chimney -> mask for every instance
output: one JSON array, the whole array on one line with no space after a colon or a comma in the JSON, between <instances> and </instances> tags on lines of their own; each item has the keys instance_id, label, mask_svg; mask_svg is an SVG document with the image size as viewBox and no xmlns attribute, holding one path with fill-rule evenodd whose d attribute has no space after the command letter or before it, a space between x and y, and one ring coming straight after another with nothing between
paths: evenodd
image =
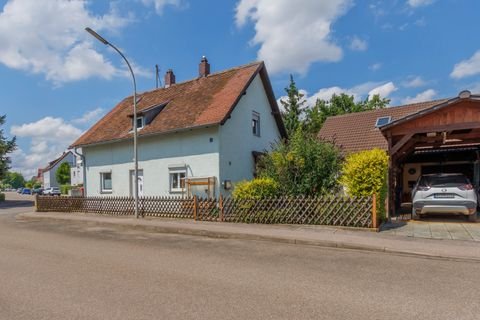
<instances>
[{"instance_id":1,"label":"chimney","mask_svg":"<svg viewBox=\"0 0 480 320\"><path fill-rule=\"evenodd\" d=\"M165 88L167 88L174 84L175 84L175 76L172 69L168 69L165 75L164 81L165 85Z\"/></svg>"},{"instance_id":2,"label":"chimney","mask_svg":"<svg viewBox=\"0 0 480 320\"><path fill-rule=\"evenodd\" d=\"M208 62L207 58L204 56L202 56L202 59L199 65L199 77L205 77L209 75L210 73L210 65Z\"/></svg>"}]
</instances>

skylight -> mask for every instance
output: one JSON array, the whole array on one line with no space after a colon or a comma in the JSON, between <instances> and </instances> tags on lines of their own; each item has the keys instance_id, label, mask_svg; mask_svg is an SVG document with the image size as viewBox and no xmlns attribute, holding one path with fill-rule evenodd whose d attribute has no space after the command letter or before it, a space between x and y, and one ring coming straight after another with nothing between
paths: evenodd
<instances>
[{"instance_id":1,"label":"skylight","mask_svg":"<svg viewBox=\"0 0 480 320\"><path fill-rule=\"evenodd\" d=\"M388 124L389 122L390 124L391 118L390 116L385 116L387 117L381 117L377 118L376 122L375 127L378 127L377 128Z\"/></svg>"}]
</instances>

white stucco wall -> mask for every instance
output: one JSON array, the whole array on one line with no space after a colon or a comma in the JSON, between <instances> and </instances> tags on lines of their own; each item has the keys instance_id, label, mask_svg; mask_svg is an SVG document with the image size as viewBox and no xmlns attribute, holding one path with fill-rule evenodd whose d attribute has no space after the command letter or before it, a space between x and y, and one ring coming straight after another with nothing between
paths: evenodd
<instances>
[{"instance_id":1,"label":"white stucco wall","mask_svg":"<svg viewBox=\"0 0 480 320\"><path fill-rule=\"evenodd\" d=\"M253 178L254 168L254 159L252 155L252 151L262 152L271 149L271 143L280 140L280 134L276 123L266 94L260 77L258 74L247 90L232 113L231 116L220 129L220 177L221 181L230 180L234 183L243 180L248 180ZM260 137L256 136L252 132L252 115L254 111L260 114ZM222 194L227 195L231 193L222 189Z\"/></svg>"},{"instance_id":2,"label":"white stucco wall","mask_svg":"<svg viewBox=\"0 0 480 320\"><path fill-rule=\"evenodd\" d=\"M163 135L152 136L138 139L139 170L143 170L144 196L175 195L175 193L170 193L169 176L169 166L180 165L187 166L187 177L214 177L219 178L219 150L218 127L213 127ZM102 195L115 196L130 196L130 170L134 170L133 159L133 146L131 141L87 147L83 148L86 160L87 190L87 196L96 196L101 195L100 172L112 172L112 193ZM218 193L218 182L216 187Z\"/></svg>"}]
</instances>

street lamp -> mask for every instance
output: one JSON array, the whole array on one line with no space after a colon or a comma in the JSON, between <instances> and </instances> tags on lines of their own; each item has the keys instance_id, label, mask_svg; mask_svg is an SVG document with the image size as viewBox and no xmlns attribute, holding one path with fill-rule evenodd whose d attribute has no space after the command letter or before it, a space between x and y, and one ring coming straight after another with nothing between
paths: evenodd
<instances>
[{"instance_id":1,"label":"street lamp","mask_svg":"<svg viewBox=\"0 0 480 320\"><path fill-rule=\"evenodd\" d=\"M134 179L135 183L134 191L135 213L135 217L138 218L138 158L137 135L137 109L136 102L137 104L136 93L136 82L135 78L134 73L129 62L120 50L97 33L93 30L88 27L84 29L94 37L102 43L111 47L123 58L127 65L130 71L133 81L134 94L133 95L133 122L134 144Z\"/></svg>"}]
</instances>

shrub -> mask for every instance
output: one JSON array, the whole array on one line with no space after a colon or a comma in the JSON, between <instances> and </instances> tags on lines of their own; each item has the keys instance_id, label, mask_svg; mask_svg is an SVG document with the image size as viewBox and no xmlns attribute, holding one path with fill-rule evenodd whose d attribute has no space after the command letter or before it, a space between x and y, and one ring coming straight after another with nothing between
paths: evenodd
<instances>
[{"instance_id":1,"label":"shrub","mask_svg":"<svg viewBox=\"0 0 480 320\"><path fill-rule=\"evenodd\" d=\"M339 180L346 190L347 194L351 196L366 196L377 195L377 206L381 220L385 219L385 201L387 194L387 183L388 157L385 151L378 149L373 149L348 155L342 170L342 174Z\"/></svg>"},{"instance_id":2,"label":"shrub","mask_svg":"<svg viewBox=\"0 0 480 320\"><path fill-rule=\"evenodd\" d=\"M0 193L0 202L6 201L5 200L5 194L4 193Z\"/></svg>"},{"instance_id":3,"label":"shrub","mask_svg":"<svg viewBox=\"0 0 480 320\"><path fill-rule=\"evenodd\" d=\"M68 184L64 184L66 185L61 185L60 188L61 193L64 194L68 194L68 191L72 189L72 186Z\"/></svg>"},{"instance_id":4,"label":"shrub","mask_svg":"<svg viewBox=\"0 0 480 320\"><path fill-rule=\"evenodd\" d=\"M273 179L269 178L256 178L250 181L244 181L238 182L235 186L233 193L233 197L236 199L258 199L277 196L279 190L278 185Z\"/></svg>"},{"instance_id":5,"label":"shrub","mask_svg":"<svg viewBox=\"0 0 480 320\"><path fill-rule=\"evenodd\" d=\"M340 170L342 158L339 149L333 144L323 141L319 141L316 137L306 133L298 129L289 141L283 141L274 146L273 150L261 158L258 168L261 177L267 177L272 179L277 182L281 195L303 195L310 196L332 192L337 187L337 178Z\"/></svg>"}]
</instances>

